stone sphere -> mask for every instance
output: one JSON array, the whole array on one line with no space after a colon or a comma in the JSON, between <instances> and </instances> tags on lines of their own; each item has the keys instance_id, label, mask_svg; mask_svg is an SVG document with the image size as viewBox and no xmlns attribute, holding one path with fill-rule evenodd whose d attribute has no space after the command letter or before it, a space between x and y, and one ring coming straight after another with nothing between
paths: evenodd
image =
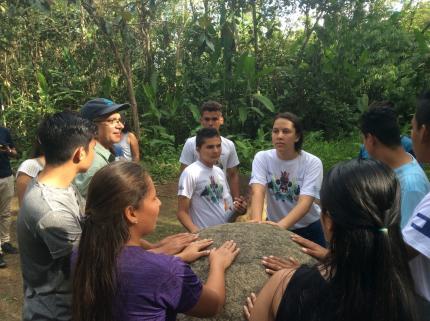
<instances>
[{"instance_id":1,"label":"stone sphere","mask_svg":"<svg viewBox=\"0 0 430 321\"><path fill-rule=\"evenodd\" d=\"M274 255L285 258L292 257L296 259L301 263L314 264L314 260L300 250L300 246L293 242L290 237L291 233L278 227L266 224L250 223L231 223L211 227L201 230L199 234L201 238L209 238L214 240L214 246L218 247L228 240L234 240L240 249L240 252L237 258L226 272L226 303L222 312L213 318L201 319L179 314L177 320L206 320L221 321L244 320L243 313L243 306L248 295L252 292L258 293L269 277L264 268L261 262L263 256ZM193 271L201 278L202 282L206 282L209 269L208 258L204 257L191 264Z\"/></svg>"}]
</instances>

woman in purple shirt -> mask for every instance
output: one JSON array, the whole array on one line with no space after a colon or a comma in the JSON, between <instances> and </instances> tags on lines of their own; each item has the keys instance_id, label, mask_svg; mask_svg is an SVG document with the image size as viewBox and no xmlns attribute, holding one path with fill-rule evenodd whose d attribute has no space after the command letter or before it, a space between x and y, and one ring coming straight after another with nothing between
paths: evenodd
<instances>
[{"instance_id":1,"label":"woman in purple shirt","mask_svg":"<svg viewBox=\"0 0 430 321\"><path fill-rule=\"evenodd\" d=\"M83 229L74 273L72 313L73 320L88 321L175 320L177 312L199 317L213 316L221 309L225 301L225 271L232 263L239 251L234 241L228 241L218 248L210 251L204 250L211 244L211 240L203 240L192 243L176 256L165 255L145 250L142 246L141 238L154 230L161 204L150 176L138 164L130 162L115 162L99 170L93 177L89 187L86 208L87 217ZM210 270L206 284L202 284L186 262L190 262L209 254Z\"/></svg>"}]
</instances>

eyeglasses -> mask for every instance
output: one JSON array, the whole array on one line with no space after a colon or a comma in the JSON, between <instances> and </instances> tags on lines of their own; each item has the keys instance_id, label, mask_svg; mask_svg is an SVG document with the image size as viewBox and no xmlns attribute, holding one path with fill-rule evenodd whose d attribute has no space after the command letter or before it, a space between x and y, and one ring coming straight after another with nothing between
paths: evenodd
<instances>
[{"instance_id":1,"label":"eyeglasses","mask_svg":"<svg viewBox=\"0 0 430 321\"><path fill-rule=\"evenodd\" d=\"M94 121L97 122L102 122L108 124L108 125L113 127L114 126L121 124L123 124L123 120L120 118L113 118L115 119L99 120Z\"/></svg>"}]
</instances>

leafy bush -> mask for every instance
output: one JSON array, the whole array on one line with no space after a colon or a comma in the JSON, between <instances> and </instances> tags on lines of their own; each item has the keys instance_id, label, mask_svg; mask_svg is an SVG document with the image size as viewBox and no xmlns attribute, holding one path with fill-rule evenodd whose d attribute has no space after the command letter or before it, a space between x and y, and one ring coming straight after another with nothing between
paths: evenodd
<instances>
[{"instance_id":1,"label":"leafy bush","mask_svg":"<svg viewBox=\"0 0 430 321\"><path fill-rule=\"evenodd\" d=\"M322 131L309 132L305 137L303 149L315 155L321 159L324 169L324 174L332 167L339 162L356 158L358 155L361 142L359 133L354 132L349 136L335 140L325 140Z\"/></svg>"}]
</instances>

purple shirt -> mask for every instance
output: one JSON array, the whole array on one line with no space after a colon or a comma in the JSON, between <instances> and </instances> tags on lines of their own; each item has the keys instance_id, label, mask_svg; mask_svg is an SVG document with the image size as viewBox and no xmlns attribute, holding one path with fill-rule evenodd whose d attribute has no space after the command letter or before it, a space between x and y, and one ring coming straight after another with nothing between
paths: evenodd
<instances>
[{"instance_id":1,"label":"purple shirt","mask_svg":"<svg viewBox=\"0 0 430 321\"><path fill-rule=\"evenodd\" d=\"M118 277L119 287L113 308L113 311L115 319L125 321L153 321L176 320L176 314L180 312L186 312L196 305L200 297L202 290L202 285L199 279L187 264L182 261L177 257L149 252L140 247L134 246L128 246L123 249L118 258Z\"/></svg>"}]
</instances>

